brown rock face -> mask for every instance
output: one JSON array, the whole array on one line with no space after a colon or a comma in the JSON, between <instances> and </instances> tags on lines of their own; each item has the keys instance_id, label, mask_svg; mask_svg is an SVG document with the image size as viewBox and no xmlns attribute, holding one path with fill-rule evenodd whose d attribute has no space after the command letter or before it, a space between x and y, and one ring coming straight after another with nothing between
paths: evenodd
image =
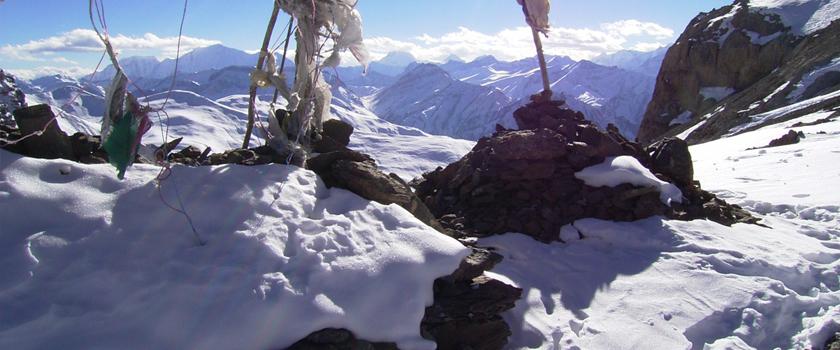
<instances>
[{"instance_id":1,"label":"brown rock face","mask_svg":"<svg viewBox=\"0 0 840 350\"><path fill-rule=\"evenodd\" d=\"M783 64L785 56L795 47L798 38L788 32L778 18L768 18L761 14L751 12L744 1L738 1L732 5L720 8L709 13L704 13L693 19L676 43L667 53L660 70L653 96L644 116L638 136L639 142L648 143L670 130L672 121L682 114L688 112L698 119L706 110L720 102L712 98L706 98L701 93L701 88L730 88L737 92L749 87ZM749 35L758 35L759 40L753 40Z\"/></svg>"}]
</instances>

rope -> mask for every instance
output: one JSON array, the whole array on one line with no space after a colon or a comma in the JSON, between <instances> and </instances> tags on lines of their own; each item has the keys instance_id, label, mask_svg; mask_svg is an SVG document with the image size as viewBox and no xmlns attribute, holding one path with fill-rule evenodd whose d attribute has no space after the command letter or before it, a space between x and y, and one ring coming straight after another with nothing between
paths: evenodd
<instances>
[{"instance_id":1,"label":"rope","mask_svg":"<svg viewBox=\"0 0 840 350\"><path fill-rule=\"evenodd\" d=\"M177 183L173 183L177 201L179 207L177 208L170 204L163 195L162 190L165 181L169 179L173 172L167 156L165 154L162 160L157 161L161 168L156 178L157 190L160 199L163 204L170 209L182 215L187 220L197 244L202 247L208 243L201 236L195 226L192 218L184 206ZM183 33L183 29L188 7L188 0L184 0L184 7L182 12L182 16L180 21L175 63L171 83L163 103L160 107L155 110L161 131L162 143L164 148L168 142L169 134L169 123L170 117L165 108L170 100L171 94L176 84L180 59L181 44ZM162 114L167 118L164 124Z\"/></svg>"},{"instance_id":2,"label":"rope","mask_svg":"<svg viewBox=\"0 0 840 350\"><path fill-rule=\"evenodd\" d=\"M170 87L163 104L159 109L164 110L170 99L171 94L176 84L176 79L178 72L180 57L181 44L184 24L187 12L188 4L188 0L184 0L184 6L181 19L179 28L179 32L177 44L175 65L173 75L172 81Z\"/></svg>"},{"instance_id":3,"label":"rope","mask_svg":"<svg viewBox=\"0 0 840 350\"><path fill-rule=\"evenodd\" d=\"M172 173L171 166L166 157L163 161L158 163L161 169L156 178L158 195L162 203L167 207L185 217L192 231L198 245L204 246L207 243L201 237L183 203L177 183L173 184L178 204L177 208L166 201L162 192L163 183ZM119 65L119 61L109 41L104 5L101 0L89 0L89 17L94 30L106 46L106 52L110 57L115 68L121 74L125 75L122 69ZM188 7L188 0L184 0L184 7L179 27L179 31L176 54L176 63L174 69L172 81L164 102L161 107L154 110L157 115L162 134L163 144L166 145L168 141L169 125L169 116L165 109L169 101L177 79L180 58L181 44L183 36L183 29ZM98 28L93 18L94 7L98 16L97 15L102 31ZM168 122L164 123L161 114L165 115ZM136 87L142 92L136 84L132 83Z\"/></svg>"}]
</instances>

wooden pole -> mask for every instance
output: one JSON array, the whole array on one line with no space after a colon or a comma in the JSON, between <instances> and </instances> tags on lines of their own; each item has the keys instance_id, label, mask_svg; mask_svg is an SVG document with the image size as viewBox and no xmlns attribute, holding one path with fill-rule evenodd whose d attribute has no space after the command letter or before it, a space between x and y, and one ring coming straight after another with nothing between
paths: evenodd
<instances>
[{"instance_id":1,"label":"wooden pole","mask_svg":"<svg viewBox=\"0 0 840 350\"><path fill-rule=\"evenodd\" d=\"M266 57L269 54L268 49L280 9L278 1L274 1L274 6L273 10L264 39L260 55L259 56L256 69L261 71L265 63ZM255 121L255 115L257 86L252 81L249 91L249 98L248 121L242 148L247 149L249 145L252 132Z\"/></svg>"},{"instance_id":2,"label":"wooden pole","mask_svg":"<svg viewBox=\"0 0 840 350\"><path fill-rule=\"evenodd\" d=\"M532 31L534 42L536 46L538 59L543 83L543 89L542 95L547 97L550 99L552 93L549 81L547 66L539 33L536 29L532 27Z\"/></svg>"}]
</instances>

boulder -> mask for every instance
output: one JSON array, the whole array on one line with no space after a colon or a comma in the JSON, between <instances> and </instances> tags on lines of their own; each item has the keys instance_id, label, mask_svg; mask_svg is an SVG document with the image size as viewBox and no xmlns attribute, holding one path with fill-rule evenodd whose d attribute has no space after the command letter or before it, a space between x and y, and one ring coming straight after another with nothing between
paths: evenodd
<instances>
[{"instance_id":1,"label":"boulder","mask_svg":"<svg viewBox=\"0 0 840 350\"><path fill-rule=\"evenodd\" d=\"M345 147L349 146L350 138L354 130L353 126L343 121L336 119L331 119L323 122L323 128L322 135L335 141L341 146Z\"/></svg>"},{"instance_id":2,"label":"boulder","mask_svg":"<svg viewBox=\"0 0 840 350\"><path fill-rule=\"evenodd\" d=\"M29 107L26 107L15 110L13 114L21 135L25 136L31 134L40 133L42 134L33 136L21 141L21 147L25 155L32 157L50 159L56 159L60 158L64 159L73 160L73 150L68 136L60 128L51 109L48 105L42 104Z\"/></svg>"},{"instance_id":3,"label":"boulder","mask_svg":"<svg viewBox=\"0 0 840 350\"><path fill-rule=\"evenodd\" d=\"M683 187L688 186L693 183L693 161L687 144L684 140L677 138L669 138L653 145L647 149L647 153L651 156L651 163L653 171L664 175L678 185Z\"/></svg>"},{"instance_id":4,"label":"boulder","mask_svg":"<svg viewBox=\"0 0 840 350\"><path fill-rule=\"evenodd\" d=\"M340 329L328 328L313 333L301 340L290 346L285 350L398 350L397 346L393 343L373 342L357 339L353 333L345 329Z\"/></svg>"},{"instance_id":5,"label":"boulder","mask_svg":"<svg viewBox=\"0 0 840 350\"><path fill-rule=\"evenodd\" d=\"M513 308L516 301L520 298L522 290L485 276L480 276L468 281L454 282L439 278L434 284L435 298L434 304L427 308L421 325L421 334L428 339L437 341L438 349L444 350L469 349L503 349L511 332L509 327L501 317L501 313Z\"/></svg>"},{"instance_id":6,"label":"boulder","mask_svg":"<svg viewBox=\"0 0 840 350\"><path fill-rule=\"evenodd\" d=\"M804 138L804 134L800 132L797 132L791 129L788 133L778 138L771 141L770 142L767 147L776 147L795 144L799 143L802 138Z\"/></svg>"}]
</instances>

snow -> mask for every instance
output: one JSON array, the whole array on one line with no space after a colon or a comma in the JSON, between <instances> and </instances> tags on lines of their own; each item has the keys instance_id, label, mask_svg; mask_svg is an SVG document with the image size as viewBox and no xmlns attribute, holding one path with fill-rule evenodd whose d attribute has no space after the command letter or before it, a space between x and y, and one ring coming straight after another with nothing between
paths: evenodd
<instances>
[{"instance_id":1,"label":"snow","mask_svg":"<svg viewBox=\"0 0 840 350\"><path fill-rule=\"evenodd\" d=\"M669 126L681 125L690 122L693 115L694 114L690 111L685 111L679 115L675 118L669 123Z\"/></svg>"},{"instance_id":2,"label":"snow","mask_svg":"<svg viewBox=\"0 0 840 350\"><path fill-rule=\"evenodd\" d=\"M622 184L631 184L636 186L657 188L660 193L660 198L663 203L669 206L671 202L682 203L682 193L676 186L658 179L651 171L646 168L636 159L630 156L619 156L617 157L609 157L603 163L589 167L575 173L575 177L583 181L587 185L595 187L615 187Z\"/></svg>"},{"instance_id":3,"label":"snow","mask_svg":"<svg viewBox=\"0 0 840 350\"><path fill-rule=\"evenodd\" d=\"M763 14L778 15L783 23L790 28L797 35L809 35L826 27L834 20L840 17L840 0L749 0L749 7L753 10Z\"/></svg>"},{"instance_id":4,"label":"snow","mask_svg":"<svg viewBox=\"0 0 840 350\"><path fill-rule=\"evenodd\" d=\"M351 139L350 148L370 155L376 160L380 169L387 173L394 173L407 181L440 167L444 167L458 160L468 153L474 147L475 142L451 138L447 136L431 135L418 129L394 124L381 119L365 108L358 106L343 106L339 104L333 104L332 114L355 127Z\"/></svg>"},{"instance_id":5,"label":"snow","mask_svg":"<svg viewBox=\"0 0 840 350\"><path fill-rule=\"evenodd\" d=\"M799 234L793 226L772 220L773 229L750 225L739 225L729 228L707 221L678 222L652 218L631 223L617 223L591 219L579 220L573 224L585 238L568 244L558 243L546 245L521 234L509 234L480 240L479 245L495 247L506 258L492 271L509 278L523 289L523 298L504 317L513 329L510 348L575 349L704 349L703 344L741 342L747 349L806 348L786 343L802 328L800 314L817 315L821 309L840 304L836 271L840 266L840 246L825 246L821 241Z\"/></svg>"},{"instance_id":6,"label":"snow","mask_svg":"<svg viewBox=\"0 0 840 350\"><path fill-rule=\"evenodd\" d=\"M814 97L810 99L784 106L774 110L759 114L750 116L749 117L752 121L737 126L729 130L729 135L734 135L747 130L786 116L792 113L806 109L835 98L840 97L840 90L838 90L830 93Z\"/></svg>"},{"instance_id":7,"label":"snow","mask_svg":"<svg viewBox=\"0 0 840 350\"><path fill-rule=\"evenodd\" d=\"M109 165L84 165L61 160L50 161L25 158L0 150L0 296L0 349L80 348L161 349L188 348L215 349L256 349L283 348L314 331L329 327L347 328L363 339L395 342L404 349L434 349L434 344L419 337L419 325L426 306L432 303L432 280L452 272L469 251L456 241L438 233L396 205L382 206L340 189L328 189L314 173L293 167L277 166L248 167L232 166L190 168L176 167L159 194L170 203L182 203L206 245L198 246L184 217L163 205L153 181L159 169L145 165L134 165L124 181L117 181ZM69 175L60 175L60 168L70 169Z\"/></svg>"},{"instance_id":8,"label":"snow","mask_svg":"<svg viewBox=\"0 0 840 350\"><path fill-rule=\"evenodd\" d=\"M700 89L700 94L706 99L712 99L716 101L720 101L736 92L735 89L730 87L704 87Z\"/></svg>"},{"instance_id":9,"label":"snow","mask_svg":"<svg viewBox=\"0 0 840 350\"><path fill-rule=\"evenodd\" d=\"M727 196L759 212L777 212L806 216L820 217L820 208L828 209L823 214L839 219L830 209L840 203L835 192L826 189L826 183L815 179L828 179L840 176L837 165L840 161L840 138L840 123L834 122L811 126L793 128L789 127L798 122L811 122L831 116L833 111L815 113L753 131L694 146L691 150L694 160L696 177L700 179L705 189L715 191L725 191ZM782 136L790 130L802 131L807 136L799 144L763 149L747 149L766 146L771 140ZM821 131L828 134L820 135Z\"/></svg>"},{"instance_id":10,"label":"snow","mask_svg":"<svg viewBox=\"0 0 840 350\"><path fill-rule=\"evenodd\" d=\"M585 218L563 228L566 238L579 231L583 239L547 245L516 233L482 239L477 244L494 248L506 258L492 270L523 289L523 298L503 317L512 327L511 349L539 348L544 349L819 349L840 326L840 198L837 191L828 190L839 175L836 164L840 163L840 121L794 129L807 134L800 144L750 151L787 132L793 123L814 121L826 117L827 113L817 113L746 133L691 147L696 177L705 188L735 204L741 205L759 216L767 227L739 224L729 228L704 220L681 222L656 217L627 224Z\"/></svg>"},{"instance_id":11,"label":"snow","mask_svg":"<svg viewBox=\"0 0 840 350\"><path fill-rule=\"evenodd\" d=\"M795 84L795 89L788 94L787 99L794 101L799 101L808 88L819 78L831 72L840 72L840 57L834 59L826 65L817 68L810 72L804 74L799 83Z\"/></svg>"}]
</instances>

